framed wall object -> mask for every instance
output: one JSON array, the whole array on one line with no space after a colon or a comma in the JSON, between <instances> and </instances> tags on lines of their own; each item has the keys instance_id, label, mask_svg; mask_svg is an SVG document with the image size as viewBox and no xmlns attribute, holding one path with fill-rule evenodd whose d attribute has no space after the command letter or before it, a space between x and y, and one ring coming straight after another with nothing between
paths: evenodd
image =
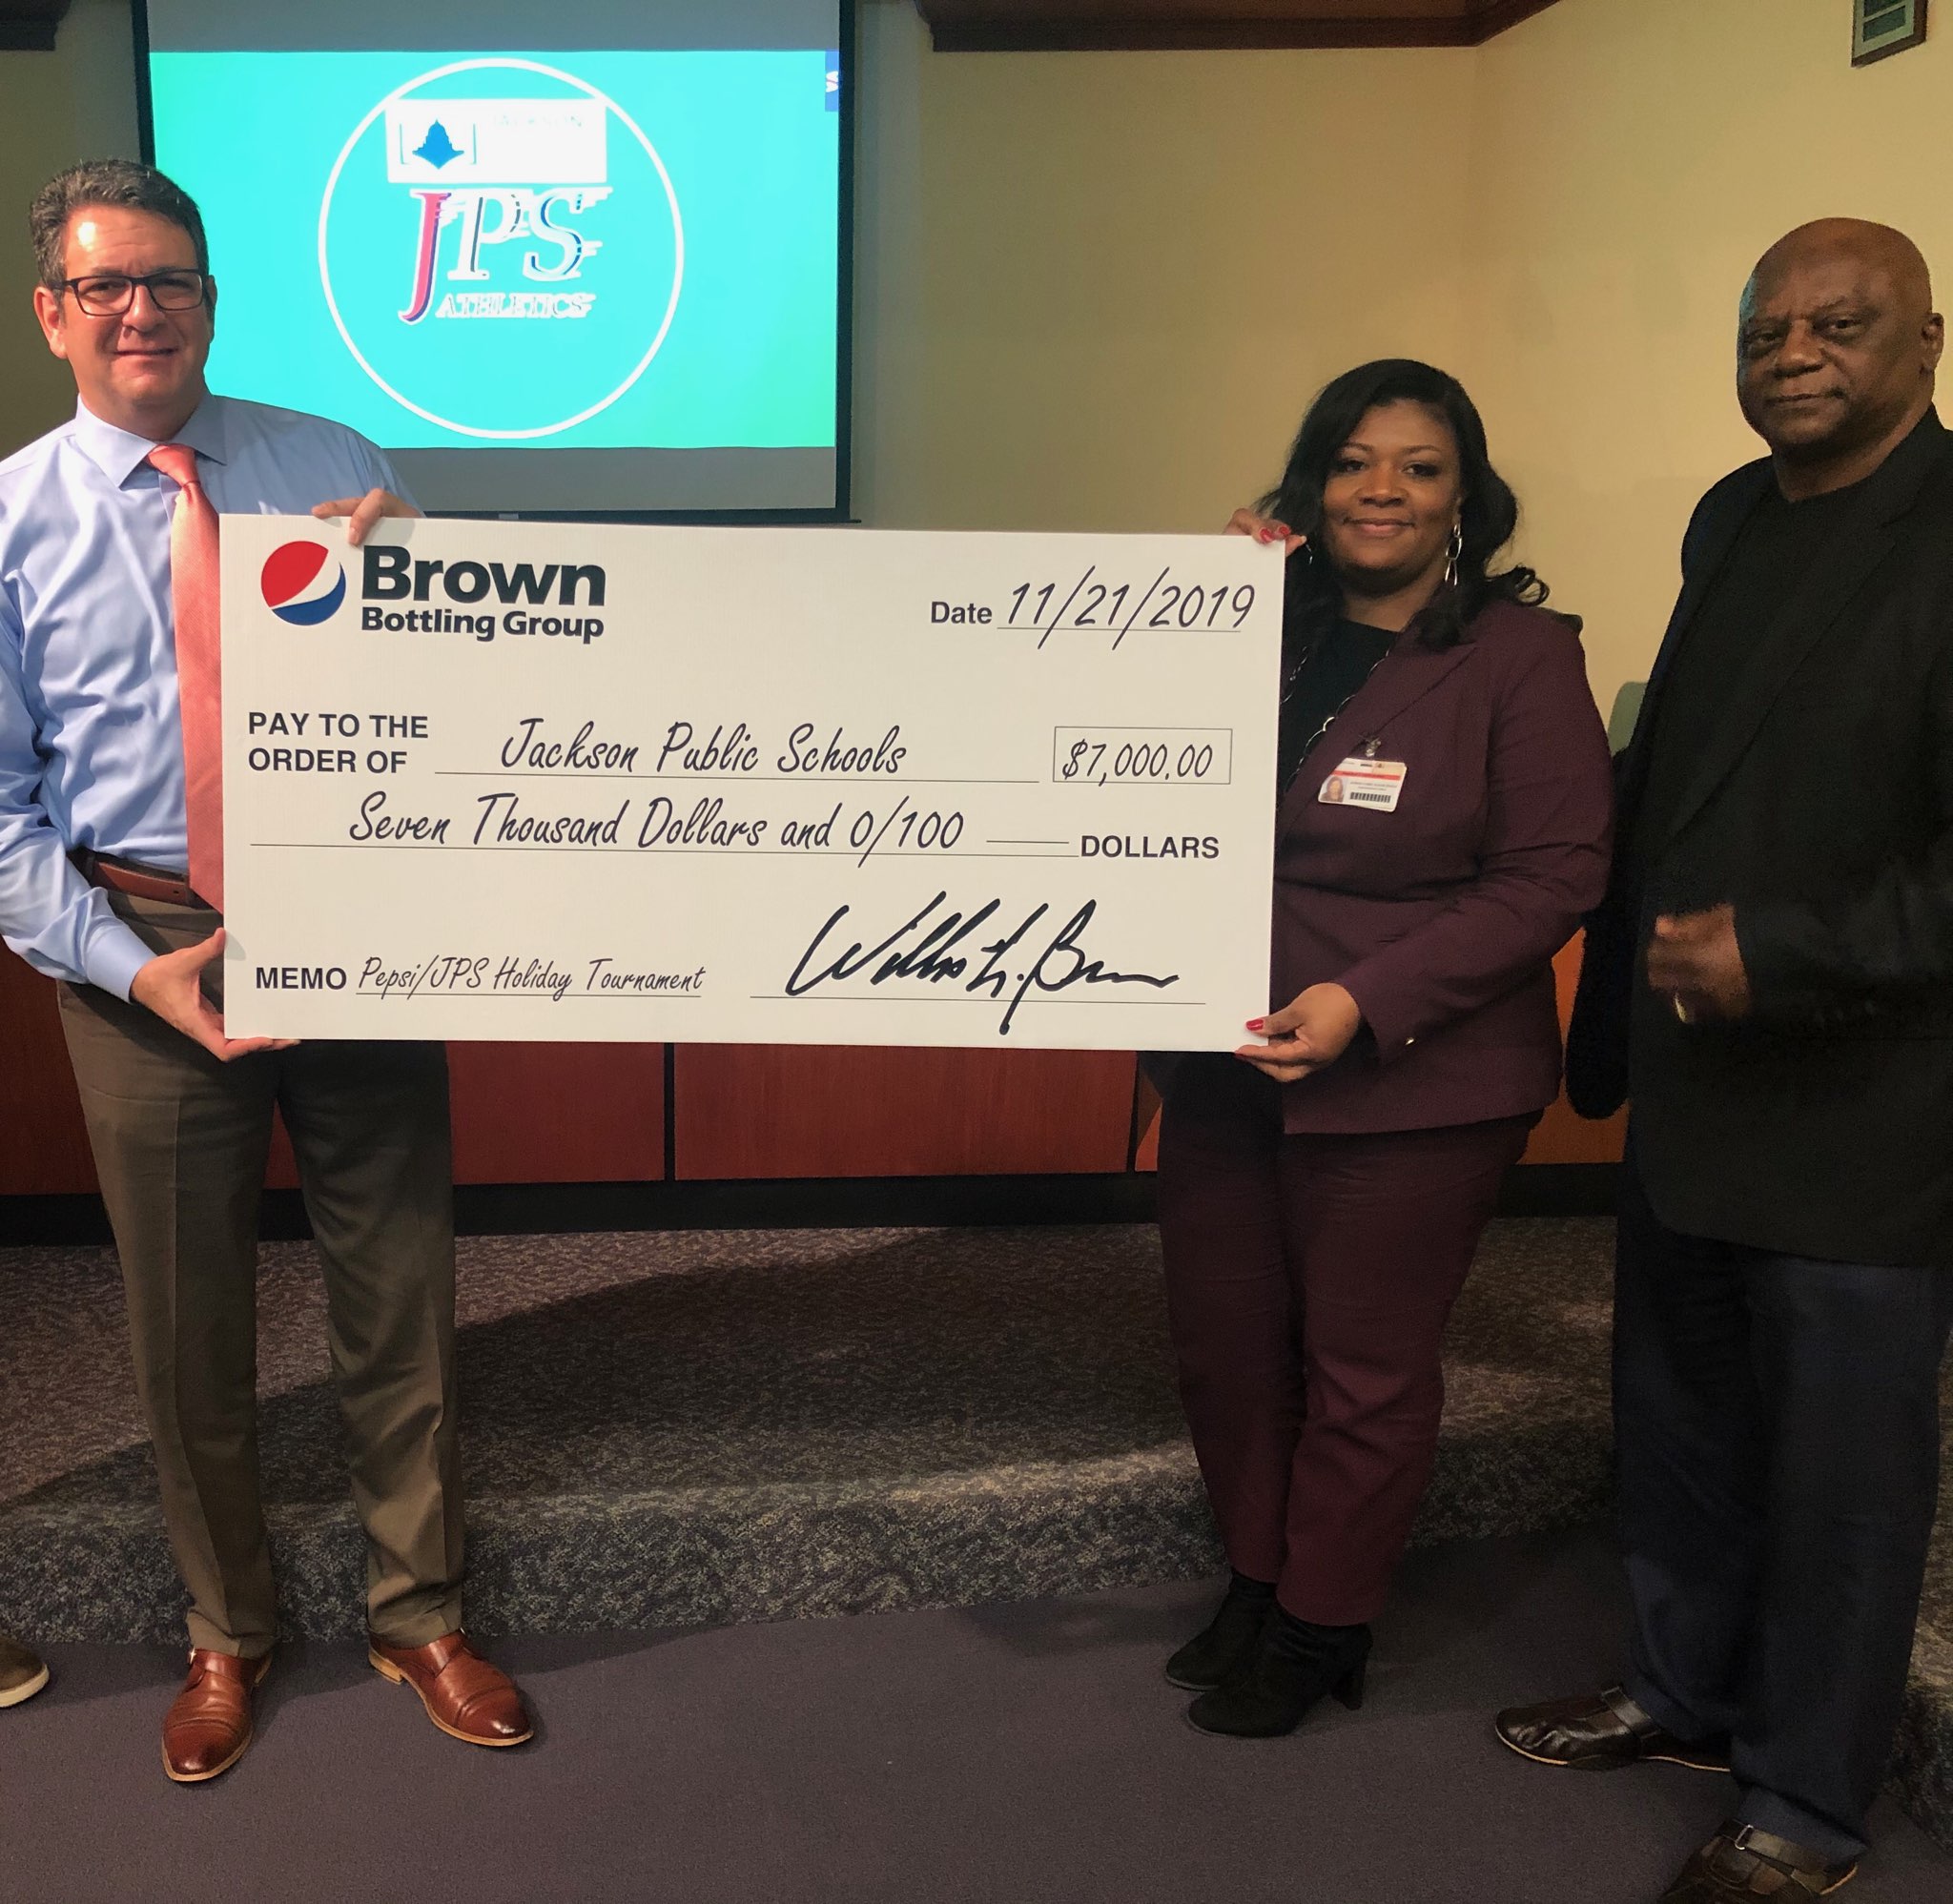
<instances>
[{"instance_id":1,"label":"framed wall object","mask_svg":"<svg viewBox=\"0 0 1953 1904\"><path fill-rule=\"evenodd\" d=\"M1928 0L1853 0L1853 65L1862 66L1923 43L1927 32Z\"/></svg>"}]
</instances>

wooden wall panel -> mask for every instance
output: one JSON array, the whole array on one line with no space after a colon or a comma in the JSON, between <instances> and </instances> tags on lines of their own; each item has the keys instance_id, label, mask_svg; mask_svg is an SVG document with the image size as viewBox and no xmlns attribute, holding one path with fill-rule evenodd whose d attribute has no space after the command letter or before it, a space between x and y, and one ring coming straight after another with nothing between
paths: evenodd
<instances>
[{"instance_id":1,"label":"wooden wall panel","mask_svg":"<svg viewBox=\"0 0 1953 1904\"><path fill-rule=\"evenodd\" d=\"M1617 1163L1622 1157L1627 1117L1625 1110L1606 1120L1593 1121L1577 1116L1563 1092L1533 1131L1521 1164L1573 1163ZM1144 1173L1158 1169L1159 1099L1141 1077L1139 1088L1138 1116L1141 1137L1136 1151L1135 1167ZM1555 980L1563 1029L1570 1016L1578 976L1583 937L1577 934L1554 960Z\"/></svg>"},{"instance_id":2,"label":"wooden wall panel","mask_svg":"<svg viewBox=\"0 0 1953 1904\"><path fill-rule=\"evenodd\" d=\"M1123 1172L1129 1148L1136 1062L1129 1054L687 1046L676 1050L675 1171L680 1179Z\"/></svg>"},{"instance_id":3,"label":"wooden wall panel","mask_svg":"<svg viewBox=\"0 0 1953 1904\"><path fill-rule=\"evenodd\" d=\"M677 1175L693 1179L1123 1171L1136 1109L1141 1133L1138 1167L1155 1167L1158 1105L1126 1054L689 1047L678 1050ZM452 1047L457 1180L464 1183L659 1180L665 1147L662 1047L461 1045ZM83 1194L95 1188L92 1159L58 1024L54 987L10 954L0 954L0 1195ZM1562 1098L1544 1117L1524 1158L1527 1163L1615 1162L1620 1157L1625 1116L1594 1124L1576 1117ZM1577 940L1555 962L1563 1015L1570 1008L1579 962ZM297 1182L283 1132L276 1133L268 1182L278 1188Z\"/></svg>"},{"instance_id":4,"label":"wooden wall panel","mask_svg":"<svg viewBox=\"0 0 1953 1904\"><path fill-rule=\"evenodd\" d=\"M266 1171L266 1187L276 1189L298 1188L298 1178L295 1157L281 1119L275 1116L271 1149Z\"/></svg>"},{"instance_id":5,"label":"wooden wall panel","mask_svg":"<svg viewBox=\"0 0 1953 1904\"><path fill-rule=\"evenodd\" d=\"M458 1044L449 1046L457 1183L559 1183L655 1180L665 1177L664 1047L611 1044Z\"/></svg>"},{"instance_id":6,"label":"wooden wall panel","mask_svg":"<svg viewBox=\"0 0 1953 1904\"><path fill-rule=\"evenodd\" d=\"M10 952L0 948L0 1195L50 1195L86 1193L95 1189L95 1178L83 1118L60 1028L55 986Z\"/></svg>"},{"instance_id":7,"label":"wooden wall panel","mask_svg":"<svg viewBox=\"0 0 1953 1904\"><path fill-rule=\"evenodd\" d=\"M664 1176L664 1048L660 1046L468 1044L450 1047L458 1183L530 1183L656 1180ZM11 954L0 950L0 1196L86 1194L97 1188L86 1131L58 1021L55 986ZM275 1130L266 1183L272 1188L295 1188L298 1175L282 1127Z\"/></svg>"},{"instance_id":8,"label":"wooden wall panel","mask_svg":"<svg viewBox=\"0 0 1953 1904\"><path fill-rule=\"evenodd\" d=\"M1135 1113L1136 1125L1140 1135L1135 1148L1134 1168L1143 1174L1157 1172L1159 1165L1160 1124L1162 1106L1159 1092L1141 1072L1138 1080Z\"/></svg>"},{"instance_id":9,"label":"wooden wall panel","mask_svg":"<svg viewBox=\"0 0 1953 1904\"><path fill-rule=\"evenodd\" d=\"M532 1184L649 1181L664 1177L664 1047L606 1044L469 1043L449 1045L455 1180L457 1184ZM266 1182L273 1188L296 1187L298 1177L282 1125L276 1128Z\"/></svg>"}]
</instances>

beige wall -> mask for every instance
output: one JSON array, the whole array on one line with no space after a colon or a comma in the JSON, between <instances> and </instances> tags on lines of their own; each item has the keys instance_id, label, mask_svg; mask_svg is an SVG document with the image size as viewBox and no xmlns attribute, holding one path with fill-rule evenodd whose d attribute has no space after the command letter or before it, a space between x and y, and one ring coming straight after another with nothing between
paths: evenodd
<instances>
[{"instance_id":1,"label":"beige wall","mask_svg":"<svg viewBox=\"0 0 1953 1904\"><path fill-rule=\"evenodd\" d=\"M1850 66L1847 0L1566 0L1480 50L1470 194L1474 215L1470 328L1465 372L1490 418L1495 448L1528 506L1524 545L1565 604L1587 617L1591 679L1604 707L1621 681L1644 676L1675 594L1675 551L1693 502L1716 476L1760 451L1737 415L1732 395L1736 300L1754 259L1783 231L1813 216L1840 214L1882 219L1911 233L1940 269L1942 294L1953 294L1953 195L1947 192L1946 130L1953 117L1953 17L1937 20L1926 46L1855 72Z\"/></svg>"},{"instance_id":2,"label":"beige wall","mask_svg":"<svg viewBox=\"0 0 1953 1904\"><path fill-rule=\"evenodd\" d=\"M1404 351L1452 365L1471 383L1528 510L1524 545L1566 605L1586 615L1596 695L1644 673L1672 595L1675 547L1691 502L1714 476L1753 452L1729 392L1733 299L1755 255L1788 224L1833 210L1886 218L1915 233L1953 283L1953 205L1941 183L1953 77L1953 22L1922 50L1853 72L1845 0L1568 0L1475 51L939 56L906 0L864 0L857 297L857 505L883 525L1204 528L1272 479L1308 392L1363 357ZM122 0L76 0L55 55L0 54L0 229L13 231L32 185L72 155L134 149L134 98ZM0 246L0 450L58 420L72 399L26 313L29 262L17 236Z\"/></svg>"},{"instance_id":3,"label":"beige wall","mask_svg":"<svg viewBox=\"0 0 1953 1904\"><path fill-rule=\"evenodd\" d=\"M1204 529L1275 479L1307 397L1324 379L1365 357L1400 352L1453 359L1464 343L1470 58L1448 52L935 55L907 0L878 0L863 9L867 58L861 153L860 508L869 521L913 526Z\"/></svg>"},{"instance_id":4,"label":"beige wall","mask_svg":"<svg viewBox=\"0 0 1953 1904\"><path fill-rule=\"evenodd\" d=\"M0 52L0 456L72 413L74 390L63 365L48 354L30 307L34 275L26 235L26 208L34 189L57 169L81 157L136 154L138 140L127 0L75 0L52 53Z\"/></svg>"},{"instance_id":5,"label":"beige wall","mask_svg":"<svg viewBox=\"0 0 1953 1904\"><path fill-rule=\"evenodd\" d=\"M976 526L1201 528L1270 481L1308 392L1364 356L1417 353L1459 370L1486 410L1495 453L1525 501L1522 550L1587 623L1591 678L1602 706L1646 671L1674 595L1677 542L1694 501L1717 475L1758 452L1732 399L1734 303L1753 259L1789 226L1831 212L1881 218L1913 233L1953 288L1953 195L1945 188L1945 128L1953 116L1953 20L1921 50L1854 71L1846 0L1566 0L1479 50L1433 52L935 56L905 0L873 0L864 9L871 78L864 109L860 502L871 522Z\"/></svg>"}]
</instances>

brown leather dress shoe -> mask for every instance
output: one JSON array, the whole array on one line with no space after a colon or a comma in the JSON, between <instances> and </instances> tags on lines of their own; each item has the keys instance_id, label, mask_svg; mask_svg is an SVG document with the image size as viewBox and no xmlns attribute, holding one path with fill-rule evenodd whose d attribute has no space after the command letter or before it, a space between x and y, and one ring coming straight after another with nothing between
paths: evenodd
<instances>
[{"instance_id":1,"label":"brown leather dress shoe","mask_svg":"<svg viewBox=\"0 0 1953 1904\"><path fill-rule=\"evenodd\" d=\"M28 1648L7 1635L0 1633L0 1709L11 1708L32 1697L47 1686L50 1676L46 1665Z\"/></svg>"},{"instance_id":2,"label":"brown leather dress shoe","mask_svg":"<svg viewBox=\"0 0 1953 1904\"><path fill-rule=\"evenodd\" d=\"M175 1783L197 1783L216 1778L238 1762L254 1736L252 1694L269 1669L269 1654L253 1660L199 1648L191 1650L186 1683L167 1711L162 1730L162 1755L167 1776Z\"/></svg>"},{"instance_id":3,"label":"brown leather dress shoe","mask_svg":"<svg viewBox=\"0 0 1953 1904\"><path fill-rule=\"evenodd\" d=\"M1605 1771L1645 1761L1668 1762L1701 1771L1727 1773L1730 1768L1727 1742L1718 1740L1691 1743L1671 1735L1617 1685L1597 1693L1501 1711L1494 1720L1497 1737L1512 1750L1535 1762L1584 1771Z\"/></svg>"},{"instance_id":4,"label":"brown leather dress shoe","mask_svg":"<svg viewBox=\"0 0 1953 1904\"><path fill-rule=\"evenodd\" d=\"M1817 1853L1766 1832L1732 1821L1724 1823L1717 1835L1694 1854L1671 1887L1662 1894L1660 1904L1733 1904L1737 1901L1775 1896L1782 1904L1802 1904L1839 1890L1856 1874L1856 1862L1829 1866Z\"/></svg>"},{"instance_id":5,"label":"brown leather dress shoe","mask_svg":"<svg viewBox=\"0 0 1953 1904\"><path fill-rule=\"evenodd\" d=\"M387 1679L408 1685L419 1694L433 1724L446 1734L473 1745L495 1748L517 1746L532 1737L533 1726L519 1690L504 1673L475 1652L463 1632L458 1628L421 1648L399 1648L369 1637L369 1661Z\"/></svg>"}]
</instances>

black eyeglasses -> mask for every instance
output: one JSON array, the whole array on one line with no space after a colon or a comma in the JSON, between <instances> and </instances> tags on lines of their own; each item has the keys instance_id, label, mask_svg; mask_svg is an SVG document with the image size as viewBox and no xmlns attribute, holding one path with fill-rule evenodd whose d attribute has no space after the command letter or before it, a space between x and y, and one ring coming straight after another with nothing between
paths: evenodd
<instances>
[{"instance_id":1,"label":"black eyeglasses","mask_svg":"<svg viewBox=\"0 0 1953 1904\"><path fill-rule=\"evenodd\" d=\"M146 289L157 310L175 312L192 310L209 302L210 277L204 271L178 268L137 276L103 274L65 279L51 288L72 293L83 314L98 317L124 316L131 309L137 288Z\"/></svg>"}]
</instances>

